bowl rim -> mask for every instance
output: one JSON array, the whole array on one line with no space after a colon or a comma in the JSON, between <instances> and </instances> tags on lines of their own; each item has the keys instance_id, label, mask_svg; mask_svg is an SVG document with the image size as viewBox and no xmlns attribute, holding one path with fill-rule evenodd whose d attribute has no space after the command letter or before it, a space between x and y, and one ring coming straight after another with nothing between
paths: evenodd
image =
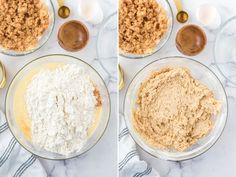
<instances>
[{"instance_id":1,"label":"bowl rim","mask_svg":"<svg viewBox=\"0 0 236 177\"><path fill-rule=\"evenodd\" d=\"M175 56L171 56L159 58L147 64L134 75L132 79L129 83L124 97L123 106L123 113L126 126L128 122L130 122L128 118L126 116L125 110L127 110L125 107L125 103L127 99L127 94L134 79L147 67L158 61L174 58L179 59L177 58L182 59L191 60L191 62L194 62L209 70L209 72L213 74L220 84L220 85L222 88L226 102L226 114L224 124L221 131L219 135L210 146L206 148L201 152L191 156L192 157L187 157L179 159L175 159L161 156L150 152L145 148L137 142L130 130L129 126L127 126L130 135L136 144L145 152L155 158L164 160L176 162L179 161L184 161L192 159L201 155L205 153L213 147L218 141L222 135L226 126L228 118L228 98L224 87L222 83L216 74L208 67L202 63L189 57L177 56L173 55ZM146 143L142 140L143 143L146 144Z\"/></svg>"},{"instance_id":2,"label":"bowl rim","mask_svg":"<svg viewBox=\"0 0 236 177\"><path fill-rule=\"evenodd\" d=\"M227 81L235 86L236 84L236 82L234 82L226 76L220 67L217 63L218 62L217 59L218 61L217 52L217 46L220 36L222 33L222 32L227 25L231 23L230 22L234 21L235 19L236 21L236 16L234 16L225 21L223 25L220 28L215 38L214 44L214 48L213 51L214 49L213 55L214 61L218 70L220 73Z\"/></svg>"},{"instance_id":3,"label":"bowl rim","mask_svg":"<svg viewBox=\"0 0 236 177\"><path fill-rule=\"evenodd\" d=\"M13 54L14 53L8 52L7 52L3 49L5 48L0 48L0 53L1 53L5 55L16 57L21 56L25 56L35 52L42 48L49 40L52 35L53 32L55 27L55 8L52 2L52 0L48 0L50 5L52 8L53 17L52 20L52 26L49 32L48 37L44 40L42 44L37 47L27 51L18 52ZM43 33L42 36L44 35ZM13 49L12 51L14 51Z\"/></svg>"},{"instance_id":4,"label":"bowl rim","mask_svg":"<svg viewBox=\"0 0 236 177\"><path fill-rule=\"evenodd\" d=\"M150 53L144 54L139 55L139 54L126 53L126 54L121 52L121 50L118 45L118 55L124 58L129 60L133 60L137 59L139 60L144 59L148 57L153 55L162 49L169 40L173 32L174 24L174 18L175 20L172 8L169 1L167 0L162 0L165 1L168 6L169 7L172 21L170 24L170 30L168 36L166 38L165 42L164 42L160 45L159 49L155 50L155 51ZM118 43L119 45L119 36L118 38ZM129 55L135 55L133 56L127 56ZM157 43L156 47L158 45ZM118 30L119 32L119 27ZM155 0L157 1L159 0Z\"/></svg>"},{"instance_id":5,"label":"bowl rim","mask_svg":"<svg viewBox=\"0 0 236 177\"><path fill-rule=\"evenodd\" d=\"M8 126L10 131L13 136L22 147L29 152L40 158L48 160L54 160L56 161L72 159L80 156L86 153L98 144L98 143L101 139L106 131L110 121L111 113L111 100L110 96L109 91L106 84L104 80L97 70L88 63L79 58L70 55L62 54L51 54L49 55L45 55L38 57L27 63L16 73L10 83L8 88L7 88L5 100L5 108L6 122ZM9 125L9 119L6 113L7 107L7 102L9 98L9 92L13 83L20 72L24 70L24 68L30 65L30 64L45 58L47 57L51 57L52 56L62 56L69 57L75 60L79 60L81 62L85 64L93 70L103 82L105 89L106 94L107 92L108 98L108 106L109 104L108 111L108 116L105 127L104 128L102 131L101 136L94 142L92 146L83 152L78 154L79 150L76 155L71 157L61 158L56 159L54 158L49 158L41 156L31 151L29 148L25 147L21 141L19 141L11 129L11 128ZM49 150L48 152L50 152Z\"/></svg>"},{"instance_id":6,"label":"bowl rim","mask_svg":"<svg viewBox=\"0 0 236 177\"><path fill-rule=\"evenodd\" d=\"M107 22L111 22L109 21L116 16L117 16L116 18L118 22L118 15L116 10L115 12L111 13L104 21L102 24L102 25L98 33L98 36L96 42L96 51L98 58L98 60L100 64L103 69L107 74L111 74L104 65L102 61L103 59L100 58L101 55L99 51L99 42L101 39L102 30L104 30L104 27L109 23ZM112 76L113 79L117 79L115 78ZM117 35L117 39L118 41L118 37ZM116 28L117 30L117 27ZM116 57L117 59L117 56Z\"/></svg>"}]
</instances>

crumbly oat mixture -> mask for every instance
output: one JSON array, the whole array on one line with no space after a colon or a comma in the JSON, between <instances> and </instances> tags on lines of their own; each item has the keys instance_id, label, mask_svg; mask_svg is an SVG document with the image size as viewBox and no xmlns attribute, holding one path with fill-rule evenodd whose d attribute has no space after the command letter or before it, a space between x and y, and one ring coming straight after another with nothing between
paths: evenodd
<instances>
[{"instance_id":1,"label":"crumbly oat mixture","mask_svg":"<svg viewBox=\"0 0 236 177\"><path fill-rule=\"evenodd\" d=\"M47 7L39 0L0 0L0 45L4 48L13 50L18 51L25 51L34 47L43 33L49 26L49 15Z\"/></svg>"},{"instance_id":2,"label":"crumbly oat mixture","mask_svg":"<svg viewBox=\"0 0 236 177\"><path fill-rule=\"evenodd\" d=\"M124 52L136 54L144 54L151 53L159 42L168 29L168 18L164 9L158 4L156 0L120 0L119 7L119 48Z\"/></svg>"},{"instance_id":3,"label":"crumbly oat mixture","mask_svg":"<svg viewBox=\"0 0 236 177\"><path fill-rule=\"evenodd\" d=\"M211 131L213 124L212 116L216 114L220 111L221 105L219 101L215 99L213 92L197 80L192 77L190 71L185 68L164 68L159 71L155 72L145 81L141 85L138 93L137 108L134 112L134 117L133 119L134 127L138 133L142 136L148 144L157 148L171 150L184 151L199 140L207 135Z\"/></svg>"}]
</instances>

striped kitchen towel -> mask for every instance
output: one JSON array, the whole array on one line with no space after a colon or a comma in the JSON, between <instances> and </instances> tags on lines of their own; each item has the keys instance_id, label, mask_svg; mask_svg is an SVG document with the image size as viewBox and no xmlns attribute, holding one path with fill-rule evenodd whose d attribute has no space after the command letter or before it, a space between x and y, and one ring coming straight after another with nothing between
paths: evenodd
<instances>
[{"instance_id":1,"label":"striped kitchen towel","mask_svg":"<svg viewBox=\"0 0 236 177\"><path fill-rule=\"evenodd\" d=\"M136 145L134 141L130 135L128 130L125 124L124 119L121 115L120 118L120 123L119 142L119 171L120 177L160 177L158 173L144 161L141 161L137 152Z\"/></svg>"},{"instance_id":2,"label":"striped kitchen towel","mask_svg":"<svg viewBox=\"0 0 236 177\"><path fill-rule=\"evenodd\" d=\"M12 135L10 131L6 122L4 114L0 111L0 177L47 177L46 171L44 169L40 163L36 158L36 157L27 151L22 147L20 145Z\"/></svg>"}]
</instances>

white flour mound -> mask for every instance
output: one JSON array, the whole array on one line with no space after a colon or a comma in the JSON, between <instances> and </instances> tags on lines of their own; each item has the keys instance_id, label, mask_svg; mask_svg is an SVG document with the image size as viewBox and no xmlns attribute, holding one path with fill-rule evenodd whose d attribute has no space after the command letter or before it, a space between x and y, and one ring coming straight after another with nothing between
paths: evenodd
<instances>
[{"instance_id":1,"label":"white flour mound","mask_svg":"<svg viewBox=\"0 0 236 177\"><path fill-rule=\"evenodd\" d=\"M81 67L75 64L68 64L53 70L43 70L33 77L32 81L27 88L26 97L27 110L30 118L32 119L32 140L33 144L49 151L65 155L75 151L79 151L83 146L88 138L87 130L92 125L94 118L96 106L96 98L94 95L95 88L89 77Z\"/></svg>"}]
</instances>

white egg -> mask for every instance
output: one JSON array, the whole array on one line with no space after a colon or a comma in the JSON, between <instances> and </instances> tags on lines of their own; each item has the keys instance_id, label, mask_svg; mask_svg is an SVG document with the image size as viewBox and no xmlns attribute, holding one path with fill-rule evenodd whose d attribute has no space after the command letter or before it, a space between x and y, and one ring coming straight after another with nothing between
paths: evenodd
<instances>
[{"instance_id":1,"label":"white egg","mask_svg":"<svg viewBox=\"0 0 236 177\"><path fill-rule=\"evenodd\" d=\"M86 21L92 24L98 24L102 22L103 20L103 12L101 7L97 0L80 0L78 5L79 7L78 11L80 16Z\"/></svg>"},{"instance_id":2,"label":"white egg","mask_svg":"<svg viewBox=\"0 0 236 177\"><path fill-rule=\"evenodd\" d=\"M221 23L221 18L219 13L216 7L213 6L209 4L202 4L197 8L196 15L197 20L205 27L209 28L210 29L215 29L219 27Z\"/></svg>"}]
</instances>

